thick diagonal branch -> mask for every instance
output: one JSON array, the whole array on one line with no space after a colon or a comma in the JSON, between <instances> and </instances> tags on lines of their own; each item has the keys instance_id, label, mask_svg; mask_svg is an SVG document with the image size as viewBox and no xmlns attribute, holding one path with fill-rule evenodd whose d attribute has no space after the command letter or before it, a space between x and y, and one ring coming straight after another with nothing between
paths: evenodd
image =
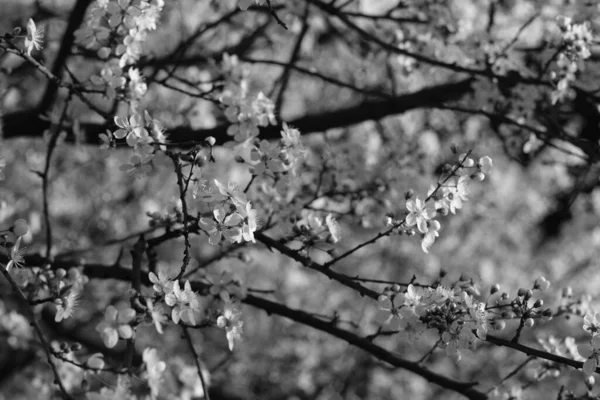
<instances>
[{"instance_id":1,"label":"thick diagonal branch","mask_svg":"<svg viewBox=\"0 0 600 400\"><path fill-rule=\"evenodd\" d=\"M329 129L345 127L372 120L379 120L388 116L401 114L410 110L438 105L448 101L459 99L471 91L473 79L466 79L461 81L441 84L410 93L387 99L368 100L356 105L316 114L310 114L287 122L297 128L304 134L323 132ZM41 137L43 133L49 126L49 122L40 118L34 110L7 114L4 118L4 138L27 137ZM168 139L173 143L201 142L207 137L211 136L216 138L219 145L232 139L227 134L228 125L220 125L210 129L193 129L188 126L181 126L168 130ZM81 126L86 135L80 139L86 143L95 144L99 143L98 135L113 127L94 123L82 123ZM280 138L281 125L272 125L261 129L260 138L267 139ZM74 134L69 127L67 140L74 141Z\"/></svg>"}]
</instances>

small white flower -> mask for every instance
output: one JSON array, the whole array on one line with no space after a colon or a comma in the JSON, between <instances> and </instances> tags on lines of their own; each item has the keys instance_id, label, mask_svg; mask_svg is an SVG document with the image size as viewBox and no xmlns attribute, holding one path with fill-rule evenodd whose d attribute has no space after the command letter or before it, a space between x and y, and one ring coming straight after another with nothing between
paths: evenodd
<instances>
[{"instance_id":1,"label":"small white flower","mask_svg":"<svg viewBox=\"0 0 600 400\"><path fill-rule=\"evenodd\" d=\"M436 211L432 208L427 206L418 196L414 200L412 199L407 201L406 206L410 213L406 216L406 225L411 226L417 225L418 229L423 233L428 232L427 221L432 218L436 215Z\"/></svg>"},{"instance_id":2,"label":"small white flower","mask_svg":"<svg viewBox=\"0 0 600 400\"><path fill-rule=\"evenodd\" d=\"M75 309L78 303L78 295L72 290L70 290L67 296L65 296L58 300L60 300L56 305L56 311L55 322L59 322L72 316Z\"/></svg>"},{"instance_id":3,"label":"small white flower","mask_svg":"<svg viewBox=\"0 0 600 400\"><path fill-rule=\"evenodd\" d=\"M491 171L493 166L493 162L491 158L488 156L483 156L485 157L480 158L478 162L478 166L481 172L485 174L487 174Z\"/></svg>"},{"instance_id":4,"label":"small white flower","mask_svg":"<svg viewBox=\"0 0 600 400\"><path fill-rule=\"evenodd\" d=\"M336 243L341 240L341 230L338 223L334 217L330 214L328 214L325 219L326 224L332 239L334 243Z\"/></svg>"},{"instance_id":5,"label":"small white flower","mask_svg":"<svg viewBox=\"0 0 600 400\"><path fill-rule=\"evenodd\" d=\"M43 28L37 28L35 22L30 18L27 25L27 35L25 39L24 45L28 55L31 56L31 52L32 52L34 48L38 50L42 50L43 32Z\"/></svg>"},{"instance_id":6,"label":"small white flower","mask_svg":"<svg viewBox=\"0 0 600 400\"><path fill-rule=\"evenodd\" d=\"M434 242L437 237L439 237L439 229L441 228L441 224L438 221L435 220L428 222L428 231L425 235L421 243L422 248L425 253L428 253L430 248Z\"/></svg>"},{"instance_id":7,"label":"small white flower","mask_svg":"<svg viewBox=\"0 0 600 400\"><path fill-rule=\"evenodd\" d=\"M234 302L226 301L223 313L217 320L217 326L226 330L226 335L230 351L233 350L235 342L241 340L241 335L243 332L243 322L241 319L241 313Z\"/></svg>"}]
</instances>

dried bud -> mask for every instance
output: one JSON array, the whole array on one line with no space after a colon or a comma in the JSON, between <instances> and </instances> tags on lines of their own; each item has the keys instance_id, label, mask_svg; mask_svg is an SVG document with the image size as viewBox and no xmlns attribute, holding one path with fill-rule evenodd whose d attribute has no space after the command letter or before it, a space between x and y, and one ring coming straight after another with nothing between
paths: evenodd
<instances>
[{"instance_id":1,"label":"dried bud","mask_svg":"<svg viewBox=\"0 0 600 400\"><path fill-rule=\"evenodd\" d=\"M549 308L545 309L542 313L542 316L547 317L552 317L553 314L551 309Z\"/></svg>"},{"instance_id":2,"label":"dried bud","mask_svg":"<svg viewBox=\"0 0 600 400\"><path fill-rule=\"evenodd\" d=\"M410 190L407 190L404 194L405 199L407 200L411 199L414 195L414 191L412 189L408 189Z\"/></svg>"},{"instance_id":3,"label":"dried bud","mask_svg":"<svg viewBox=\"0 0 600 400\"><path fill-rule=\"evenodd\" d=\"M450 148L453 154L457 154L459 149L457 145L453 143Z\"/></svg>"}]
</instances>

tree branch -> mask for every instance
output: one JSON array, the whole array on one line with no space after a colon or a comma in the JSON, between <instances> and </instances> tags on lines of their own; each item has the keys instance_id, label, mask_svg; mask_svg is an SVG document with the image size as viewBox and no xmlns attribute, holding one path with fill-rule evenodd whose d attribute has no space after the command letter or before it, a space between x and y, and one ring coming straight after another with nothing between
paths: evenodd
<instances>
[{"instance_id":1,"label":"tree branch","mask_svg":"<svg viewBox=\"0 0 600 400\"><path fill-rule=\"evenodd\" d=\"M456 82L446 83L430 87L414 92L387 99L368 100L356 105L317 114L307 115L288 122L304 134L323 132L329 129L349 126L371 120L378 120L391 115L397 115L413 109L432 106L460 98L472 90L473 79L466 79ZM44 130L48 128L49 122L40 118L34 110L6 114L4 118L4 138L27 137L41 137ZM168 138L171 143L201 142L207 137L212 136L216 138L218 144L222 144L231 139L227 134L228 125L221 125L210 129L193 129L187 126L179 126L168 131ZM105 132L107 126L103 124L91 123L80 123L84 134L80 142L94 144L99 143L98 135ZM260 138L265 139L274 139L280 137L281 125L276 125L261 128ZM67 141L74 142L74 136L71 128L64 127L68 133Z\"/></svg>"}]
</instances>

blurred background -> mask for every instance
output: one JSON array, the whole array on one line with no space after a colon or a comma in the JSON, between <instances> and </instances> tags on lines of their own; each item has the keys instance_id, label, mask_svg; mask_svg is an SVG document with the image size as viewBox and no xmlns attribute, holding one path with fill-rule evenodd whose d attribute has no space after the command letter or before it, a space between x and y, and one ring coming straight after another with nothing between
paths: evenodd
<instances>
[{"instance_id":1,"label":"blurred background","mask_svg":"<svg viewBox=\"0 0 600 400\"><path fill-rule=\"evenodd\" d=\"M598 87L596 47L576 82L590 91L553 106L550 101L551 85L521 83L523 76L550 81L553 57L561 43L556 17L563 14L578 22L589 21L593 33L600 22L600 11L595 2L575 1L367 0L343 2L305 1L271 2L288 30L275 21L265 4L240 12L235 1L177 0L166 2L157 30L151 33L138 64L149 85L141 106L165 124L166 131L183 127L201 135L226 124L220 104L189 92L209 92L218 86L222 54L236 54L247 67L251 91L262 91L275 102L277 120L297 123L309 155L286 199L269 192L261 181L254 182L248 195L264 220L268 215L276 226L266 231L272 236L282 235L298 219L333 213L341 226L342 240L332 247L338 254L380 232L387 213L401 214L405 208L404 193L411 188L423 199L445 164L458 161L450 146L494 159L494 171L482 182L471 185L468 202L454 215L442 218L440 236L427 255L422 251L418 237L391 236L370 245L339 263L335 270L354 276L403 282L431 283L442 274L448 284L462 278L472 281L484 300L493 283L512 295L541 275L553 282L544 303L555 310L563 301L562 288L570 287L584 309L593 309L597 297L600 196L598 185L598 114L594 89ZM244 340L230 353L223 331L215 327L193 331L193 340L210 377L211 399L413 399L460 398L407 371L395 370L342 341L311 328L243 306ZM54 152L49 203L53 226L55 258L81 265L88 263L109 265L119 258L123 266L131 265L129 251L136 238L109 246L105 242L148 229L151 212L167 214L180 207L175 175L167 157L157 156L147 177L136 179L118 169L130 156L126 148L100 150L100 141L68 132ZM53 106L38 110L48 82L34 67L12 54L0 52L0 112L5 120L0 155L7 163L0 187L0 224L8 226L18 217L28 220L27 254L42 254L45 245L40 176L46 157L47 140L35 117L52 114ZM330 318L337 314L340 326L366 336L378 330L373 320L377 304L257 243L231 250L190 277L218 277L226 270L250 288L268 291L265 295L287 305ZM107 305L127 303L127 282L91 279L72 319L54 324L53 305L39 307L40 316L52 340L83 343L82 355L104 351L108 363L120 364L124 343L107 351L95 329ZM10 313L19 310L7 284L2 280L4 338L0 347L0 397L7 399L50 399L53 376L34 344L8 345L18 323ZM45 66L55 63L75 1L1 0L0 34L24 27L30 17L45 30L43 50L33 54ZM159 358L167 363L165 398L203 398L193 359L179 330L171 325L160 337L150 325L138 328L136 344L139 354L147 346L158 348ZM424 363L433 370L462 381L478 381L485 392L528 357L515 351L485 344L455 364L438 348ZM539 364L534 360L498 389L526 387L522 398L543 398L542 393L556 393L562 385L582 391L582 371L566 370L558 379L538 380ZM573 336L578 342L585 340L581 316L566 315L524 332L523 342L538 348L537 338ZM396 48L474 68L488 67L506 80L477 76L463 85L444 89L442 85L466 81L471 76L390 51L359 32L363 31ZM247 167L234 161L235 151L219 146L207 174L245 186L250 178ZM65 61L66 73L84 82L99 72L105 62L76 42ZM415 346L392 336L377 339L377 343L406 359L418 361L436 341L425 336ZM157 247L158 269L176 274L182 261L183 239L175 239ZM221 252L202 235L192 237L193 266L203 266ZM70 119L113 129L83 104L70 108ZM98 94L88 95L95 105L119 113L127 108L126 101L113 101ZM114 383L114 375L88 377L92 390ZM343 6L346 22L317 3ZM183 50L179 45L216 20ZM425 88L434 90L426 97L404 98ZM324 189L318 200L310 202L318 181ZM73 388L82 387L76 375L66 373ZM322 261L329 256L316 250L308 255ZM52 104L62 104L64 93L58 90ZM534 130L545 132L545 137L531 136ZM366 284L378 291L383 285ZM490 64L491 53L500 59Z\"/></svg>"}]
</instances>

